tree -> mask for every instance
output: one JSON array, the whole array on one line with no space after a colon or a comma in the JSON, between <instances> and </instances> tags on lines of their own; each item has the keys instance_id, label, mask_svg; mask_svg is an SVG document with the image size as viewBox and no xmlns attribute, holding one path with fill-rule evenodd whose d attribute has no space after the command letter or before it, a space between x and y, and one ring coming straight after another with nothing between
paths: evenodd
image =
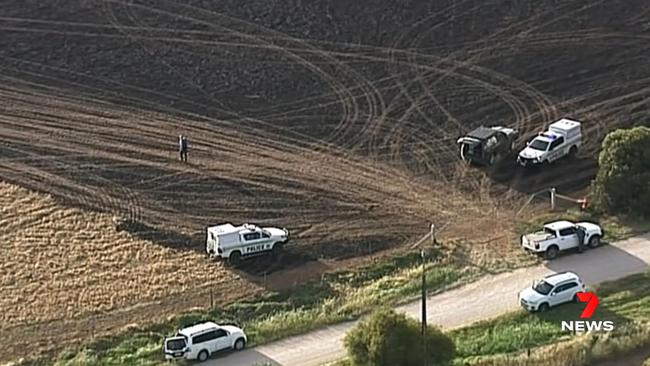
<instances>
[{"instance_id":1,"label":"tree","mask_svg":"<svg viewBox=\"0 0 650 366\"><path fill-rule=\"evenodd\" d=\"M388 309L380 309L371 315L368 319L363 321L346 335L344 341L350 359L353 366L405 366L422 365L424 354L422 347L422 343L420 323L402 314L398 314ZM435 327L429 326L427 330L426 341L427 345L426 349L427 365L433 366L448 363L453 357L455 353L455 345L450 338Z\"/></svg>"},{"instance_id":2,"label":"tree","mask_svg":"<svg viewBox=\"0 0 650 366\"><path fill-rule=\"evenodd\" d=\"M597 209L614 213L632 214L650 217L650 127L636 127L631 129L619 129L608 134L602 143L602 150L599 156L599 168L597 176L592 185L592 192Z\"/></svg>"}]
</instances>

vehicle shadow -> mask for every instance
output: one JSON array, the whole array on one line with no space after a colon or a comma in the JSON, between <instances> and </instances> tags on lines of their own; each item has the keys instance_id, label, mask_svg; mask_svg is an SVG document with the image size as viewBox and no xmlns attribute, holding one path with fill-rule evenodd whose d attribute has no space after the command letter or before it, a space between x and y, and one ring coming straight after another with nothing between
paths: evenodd
<instances>
[{"instance_id":1,"label":"vehicle shadow","mask_svg":"<svg viewBox=\"0 0 650 366\"><path fill-rule=\"evenodd\" d=\"M264 254L245 259L243 262L235 267L228 265L230 269L234 270L240 274L245 276L259 284L263 284L268 280L265 277L282 270L289 270L301 267L307 263L316 262L316 258L304 253L286 248L284 248L282 254L277 258L270 254ZM258 277L255 279L250 276Z\"/></svg>"},{"instance_id":2,"label":"vehicle shadow","mask_svg":"<svg viewBox=\"0 0 650 366\"><path fill-rule=\"evenodd\" d=\"M143 222L130 219L116 219L115 226L116 231L124 231L139 239L145 240L164 245L164 246L176 249L190 250L199 251L205 239L205 234L197 232L190 235L177 232L178 231L167 230L147 224Z\"/></svg>"},{"instance_id":3,"label":"vehicle shadow","mask_svg":"<svg viewBox=\"0 0 650 366\"><path fill-rule=\"evenodd\" d=\"M254 349L249 349L242 351L225 351L217 353L211 356L209 360L201 363L197 362L189 363L192 364L210 366L224 365L241 366L255 365L258 366L282 366L279 362L268 356Z\"/></svg>"},{"instance_id":4,"label":"vehicle shadow","mask_svg":"<svg viewBox=\"0 0 650 366\"><path fill-rule=\"evenodd\" d=\"M633 255L615 245L604 245L594 249L587 249L582 253L567 252L554 260L545 262L544 265L551 270L555 272L570 271L577 273L588 286L606 281L620 278L637 273L641 273L650 269L650 264L644 260ZM650 235L644 235L650 237Z\"/></svg>"},{"instance_id":5,"label":"vehicle shadow","mask_svg":"<svg viewBox=\"0 0 650 366\"><path fill-rule=\"evenodd\" d=\"M201 254L205 254L205 232L199 231L190 234L186 234L171 230L166 230L162 228L150 225L144 222L131 219L119 218L115 220L115 231L124 231L137 238L175 249L193 251ZM315 258L307 254L285 249L283 253L277 258L269 254L265 254L252 257L246 259L239 265L235 267L225 264L229 269L233 270L246 277L253 282L263 285L267 282L266 276L273 274L281 270L289 270L300 267L306 263L317 262Z\"/></svg>"},{"instance_id":6,"label":"vehicle shadow","mask_svg":"<svg viewBox=\"0 0 650 366\"><path fill-rule=\"evenodd\" d=\"M650 268L650 263L644 259L635 256L615 245L606 245L599 248L588 250L581 254L574 254L568 253L552 261L545 262L545 266L554 272L572 271L579 275L587 286L587 291L594 291L599 299L599 303L592 317L587 319L580 318L586 304L573 302L561 305L547 312L536 314L542 321L559 325L564 321L588 321L592 322L605 321L613 321L615 330L634 320L635 310L629 306L647 298L648 286L646 273ZM613 282L617 280L628 276L632 276L629 280L622 282ZM645 234L645 239L650 238L650 234Z\"/></svg>"},{"instance_id":7,"label":"vehicle shadow","mask_svg":"<svg viewBox=\"0 0 650 366\"><path fill-rule=\"evenodd\" d=\"M508 159L500 164L490 171L489 175L496 182L519 192L529 194L548 188L555 187L559 192L566 193L570 193L578 191L587 187L595 176L597 171L597 160L592 157L563 158L544 167L533 167L525 168L518 165L515 160Z\"/></svg>"}]
</instances>

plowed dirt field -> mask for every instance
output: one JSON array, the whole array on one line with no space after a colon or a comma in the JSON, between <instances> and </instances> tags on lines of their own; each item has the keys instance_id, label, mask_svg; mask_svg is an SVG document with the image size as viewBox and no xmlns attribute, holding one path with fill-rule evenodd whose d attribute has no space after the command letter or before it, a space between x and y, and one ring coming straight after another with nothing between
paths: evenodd
<instances>
[{"instance_id":1,"label":"plowed dirt field","mask_svg":"<svg viewBox=\"0 0 650 366\"><path fill-rule=\"evenodd\" d=\"M0 176L3 202L0 230L3 259L0 291L13 295L1 301L3 334L10 334L12 352L0 355L0 361L38 350L21 346L24 339L48 349L89 337L90 329L109 331L149 318L152 313L166 316L192 306L205 306L205 288L218 290L224 303L259 291L256 277L265 273L307 278L316 260L330 268L352 264L379 250L404 248L426 232L430 221L439 225L441 238L475 240L485 255L513 261L517 252L511 241L513 217L531 192L554 186L566 194L584 189L594 174L599 143L612 128L650 123L650 8L645 0L584 1L454 0L437 1L241 0L206 1L88 0L61 1L5 0L0 8ZM455 139L480 124L510 126L521 130L519 145L551 121L564 116L583 121L585 145L576 158L564 161L543 172L526 173L510 162L488 173L458 164ZM255 262L241 273L207 262L203 256L205 226L227 221L286 226L293 236L283 263ZM177 135L190 137L189 163L177 161ZM127 232L114 230L113 217L140 223Z\"/></svg>"}]
</instances>

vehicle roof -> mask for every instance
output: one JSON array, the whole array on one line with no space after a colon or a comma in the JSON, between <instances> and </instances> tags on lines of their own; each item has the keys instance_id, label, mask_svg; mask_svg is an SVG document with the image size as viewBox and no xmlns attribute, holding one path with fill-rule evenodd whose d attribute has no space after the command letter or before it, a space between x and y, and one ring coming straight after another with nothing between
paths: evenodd
<instances>
[{"instance_id":1,"label":"vehicle roof","mask_svg":"<svg viewBox=\"0 0 650 366\"><path fill-rule=\"evenodd\" d=\"M255 225L246 223L239 226L235 226L230 223L218 225L216 226L208 227L208 231L213 232L219 235L234 233L249 232L255 231L256 228L259 228Z\"/></svg>"},{"instance_id":2,"label":"vehicle roof","mask_svg":"<svg viewBox=\"0 0 650 366\"><path fill-rule=\"evenodd\" d=\"M488 127L482 126L480 126L467 134L466 137L469 137L474 138L479 140L483 140L487 139L491 137L495 134L500 132L494 129Z\"/></svg>"},{"instance_id":3,"label":"vehicle roof","mask_svg":"<svg viewBox=\"0 0 650 366\"><path fill-rule=\"evenodd\" d=\"M561 272L552 274L545 277L544 276L544 281L552 285L556 285L558 284L569 280L573 280L580 279L578 275L576 273L569 271L564 271L566 272Z\"/></svg>"},{"instance_id":4,"label":"vehicle roof","mask_svg":"<svg viewBox=\"0 0 650 366\"><path fill-rule=\"evenodd\" d=\"M546 142L550 142L555 140L567 134L567 132L573 129L578 128L581 124L580 122L564 118L550 124L548 130L540 133L535 138Z\"/></svg>"},{"instance_id":5,"label":"vehicle roof","mask_svg":"<svg viewBox=\"0 0 650 366\"><path fill-rule=\"evenodd\" d=\"M581 125L581 123L577 121L565 118L563 118L553 123L548 128L552 127L559 130L570 130L575 128Z\"/></svg>"},{"instance_id":6,"label":"vehicle roof","mask_svg":"<svg viewBox=\"0 0 650 366\"><path fill-rule=\"evenodd\" d=\"M562 221L558 221L545 224L544 227L549 228L552 230L560 230L571 227L575 226L576 225L572 222L565 220L560 220Z\"/></svg>"},{"instance_id":7,"label":"vehicle roof","mask_svg":"<svg viewBox=\"0 0 650 366\"><path fill-rule=\"evenodd\" d=\"M225 234L235 232L239 231L237 230L239 229L230 223L226 223L226 224L217 225L217 226L208 227L208 231L214 232L218 234Z\"/></svg>"},{"instance_id":8,"label":"vehicle roof","mask_svg":"<svg viewBox=\"0 0 650 366\"><path fill-rule=\"evenodd\" d=\"M213 322L205 322L203 323L195 324L195 325L185 328L181 329L178 333L180 333L189 336L209 330L217 328L219 328L219 325Z\"/></svg>"},{"instance_id":9,"label":"vehicle roof","mask_svg":"<svg viewBox=\"0 0 650 366\"><path fill-rule=\"evenodd\" d=\"M534 140L540 140L544 142L549 143L553 141L557 136L555 135L552 136L548 135L548 132L539 133L539 134L532 139Z\"/></svg>"}]
</instances>

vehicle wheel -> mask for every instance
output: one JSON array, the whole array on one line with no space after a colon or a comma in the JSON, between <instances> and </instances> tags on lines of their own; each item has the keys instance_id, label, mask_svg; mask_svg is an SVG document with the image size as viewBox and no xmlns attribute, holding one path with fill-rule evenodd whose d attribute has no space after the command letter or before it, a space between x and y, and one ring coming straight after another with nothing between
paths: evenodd
<instances>
[{"instance_id":1,"label":"vehicle wheel","mask_svg":"<svg viewBox=\"0 0 650 366\"><path fill-rule=\"evenodd\" d=\"M558 247L554 245L546 249L545 255L546 259L547 259L551 260L556 258L559 251Z\"/></svg>"},{"instance_id":2,"label":"vehicle wheel","mask_svg":"<svg viewBox=\"0 0 650 366\"><path fill-rule=\"evenodd\" d=\"M209 356L209 354L207 350L204 350L200 351L197 357L197 359L199 362L203 362L207 360Z\"/></svg>"},{"instance_id":3,"label":"vehicle wheel","mask_svg":"<svg viewBox=\"0 0 650 366\"><path fill-rule=\"evenodd\" d=\"M538 311L543 313L544 312L548 311L549 307L548 303L543 303L538 307Z\"/></svg>"},{"instance_id":4,"label":"vehicle wheel","mask_svg":"<svg viewBox=\"0 0 650 366\"><path fill-rule=\"evenodd\" d=\"M578 150L577 146L572 146L569 151L569 156L571 157L575 157L577 154Z\"/></svg>"},{"instance_id":5,"label":"vehicle wheel","mask_svg":"<svg viewBox=\"0 0 650 366\"><path fill-rule=\"evenodd\" d=\"M235 251L231 253L229 257L229 263L233 266L239 266L237 265L241 264L241 252L237 251Z\"/></svg>"},{"instance_id":6,"label":"vehicle wheel","mask_svg":"<svg viewBox=\"0 0 650 366\"><path fill-rule=\"evenodd\" d=\"M572 302L574 303L578 303L579 301L579 299L577 295L578 294L574 294L573 299L572 297Z\"/></svg>"},{"instance_id":7,"label":"vehicle wheel","mask_svg":"<svg viewBox=\"0 0 650 366\"><path fill-rule=\"evenodd\" d=\"M600 244L600 237L597 235L591 237L588 244L590 248L595 248L599 246Z\"/></svg>"},{"instance_id":8,"label":"vehicle wheel","mask_svg":"<svg viewBox=\"0 0 650 366\"><path fill-rule=\"evenodd\" d=\"M243 350L245 347L245 341L243 338L239 338L235 343L234 345L234 349L238 351Z\"/></svg>"}]
</instances>

